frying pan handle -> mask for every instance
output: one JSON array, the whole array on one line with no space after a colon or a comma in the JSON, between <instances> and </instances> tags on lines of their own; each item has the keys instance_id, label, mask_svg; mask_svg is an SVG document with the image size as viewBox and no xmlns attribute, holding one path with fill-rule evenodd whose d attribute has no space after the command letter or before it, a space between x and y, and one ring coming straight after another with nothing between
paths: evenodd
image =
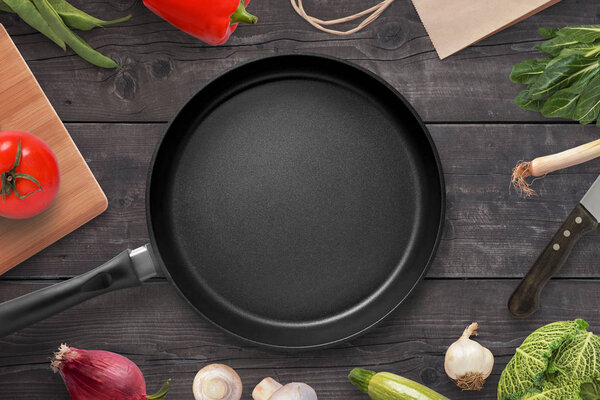
<instances>
[{"instance_id":1,"label":"frying pan handle","mask_svg":"<svg viewBox=\"0 0 600 400\"><path fill-rule=\"evenodd\" d=\"M6 336L25 327L49 317L93 297L118 289L141 285L142 282L156 275L156 268L151 256L150 245L146 245L134 250L126 250L108 262L86 273L63 282L55 284L0 304L0 337Z\"/></svg>"}]
</instances>

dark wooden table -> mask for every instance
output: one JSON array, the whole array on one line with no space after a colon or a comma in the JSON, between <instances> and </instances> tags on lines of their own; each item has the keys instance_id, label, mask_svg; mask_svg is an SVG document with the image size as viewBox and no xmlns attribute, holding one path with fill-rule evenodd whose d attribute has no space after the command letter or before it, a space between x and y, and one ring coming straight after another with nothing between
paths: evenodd
<instances>
[{"instance_id":1,"label":"dark wooden table","mask_svg":"<svg viewBox=\"0 0 600 400\"><path fill-rule=\"evenodd\" d=\"M541 27L600 23L600 3L597 0L567 0L443 61L439 60L410 1L399 0L372 26L348 38L322 34L298 18L286 0L254 0L249 9L261 17L258 26L242 26L224 47L210 47L179 31L146 10L139 0L72 1L98 17L116 17L131 12L133 20L117 26L82 34L91 45L115 59L124 67L120 70L99 70L70 53L63 52L14 16L1 13L0 22L5 25L109 198L109 209L102 215L0 278L0 302L89 270L127 248L133 248L148 242L144 215L144 186L150 156L166 124L182 102L218 73L245 60L281 52L318 52L354 62L382 76L409 99L427 123L439 150L447 184L447 216L442 245L425 280L410 298L382 324L364 336L330 349L290 355L266 352L229 338L191 311L162 277L147 286L110 293L0 340L0 392L3 399L69 399L60 377L49 371L49 354L64 342L82 348L105 349L129 356L143 369L151 392L169 377L175 378L169 399L191 399L191 383L196 371L209 362L227 363L238 370L244 382L244 398L250 398L252 387L266 375L282 381L305 381L316 389L321 399L362 399L366 397L349 384L346 375L353 366L392 371L426 384L453 399L494 399L500 373L516 348L532 329L556 320L585 318L594 330L600 327L600 233L591 233L581 241L557 279L553 279L543 297L543 310L523 321L512 319L505 307L509 294L600 171L600 160L552 175L535 184L541 196L526 200L509 191L509 175L516 161L551 153L598 138L600 129L567 121L548 120L536 113L521 110L512 102L520 88L507 78L513 64L538 55L534 47L540 40L536 32ZM480 323L480 341L496 354L496 367L482 393L461 392L447 378L443 369L444 351L472 320ZM364 8L363 0L330 1L319 13L327 18ZM341 5L345 12L335 12L331 4ZM4 244L3 251L10 251L10 244Z\"/></svg>"}]
</instances>

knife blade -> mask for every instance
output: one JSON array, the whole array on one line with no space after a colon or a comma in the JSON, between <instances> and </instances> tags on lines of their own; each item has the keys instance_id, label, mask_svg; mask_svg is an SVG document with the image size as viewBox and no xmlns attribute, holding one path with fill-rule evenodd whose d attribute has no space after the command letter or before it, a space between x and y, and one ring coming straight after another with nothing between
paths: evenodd
<instances>
[{"instance_id":1,"label":"knife blade","mask_svg":"<svg viewBox=\"0 0 600 400\"><path fill-rule=\"evenodd\" d=\"M581 203L586 209L595 219L598 222L600 222L600 175L595 182L591 187L583 198L582 197Z\"/></svg>"},{"instance_id":2,"label":"knife blade","mask_svg":"<svg viewBox=\"0 0 600 400\"><path fill-rule=\"evenodd\" d=\"M541 292L552 276L560 270L566 261L576 243L584 234L597 229L600 218L600 175L554 236L510 297L508 305L509 310L514 317L523 318L532 314L539 308Z\"/></svg>"}]
</instances>

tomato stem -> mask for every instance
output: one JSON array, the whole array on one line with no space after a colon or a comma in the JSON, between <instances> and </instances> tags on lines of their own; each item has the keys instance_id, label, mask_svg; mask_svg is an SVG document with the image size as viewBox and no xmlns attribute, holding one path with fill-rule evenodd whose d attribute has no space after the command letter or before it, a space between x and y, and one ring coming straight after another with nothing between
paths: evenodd
<instances>
[{"instance_id":1,"label":"tomato stem","mask_svg":"<svg viewBox=\"0 0 600 400\"><path fill-rule=\"evenodd\" d=\"M5 202L5 197L14 192L17 197L22 200L34 193L41 191L43 192L43 189L39 182L32 175L21 173L17 173L16 170L20 163L21 159L21 138L19 136L17 150L13 166L10 170L0 174L0 195L2 195L2 201ZM23 196L19 193L16 186L16 182L18 178L28 180L34 183L39 188Z\"/></svg>"}]
</instances>

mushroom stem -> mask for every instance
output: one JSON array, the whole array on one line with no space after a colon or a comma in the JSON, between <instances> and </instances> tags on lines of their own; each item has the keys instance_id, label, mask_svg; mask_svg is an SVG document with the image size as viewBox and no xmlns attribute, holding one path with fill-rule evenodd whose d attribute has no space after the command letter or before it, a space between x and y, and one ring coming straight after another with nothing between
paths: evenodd
<instances>
[{"instance_id":1,"label":"mushroom stem","mask_svg":"<svg viewBox=\"0 0 600 400\"><path fill-rule=\"evenodd\" d=\"M252 398L255 400L268 400L271 396L274 393L282 387L282 385L270 377L266 377L255 387L252 393Z\"/></svg>"},{"instance_id":2,"label":"mushroom stem","mask_svg":"<svg viewBox=\"0 0 600 400\"><path fill-rule=\"evenodd\" d=\"M219 400L224 399L227 395L229 391L228 384L223 378L219 377L208 379L202 382L202 391L205 396L211 399Z\"/></svg>"},{"instance_id":3,"label":"mushroom stem","mask_svg":"<svg viewBox=\"0 0 600 400\"><path fill-rule=\"evenodd\" d=\"M203 368L199 371L194 379L193 386L193 392L195 400L240 400L242 391L242 383L240 377L234 370L227 366L222 364L212 364Z\"/></svg>"}]
</instances>

